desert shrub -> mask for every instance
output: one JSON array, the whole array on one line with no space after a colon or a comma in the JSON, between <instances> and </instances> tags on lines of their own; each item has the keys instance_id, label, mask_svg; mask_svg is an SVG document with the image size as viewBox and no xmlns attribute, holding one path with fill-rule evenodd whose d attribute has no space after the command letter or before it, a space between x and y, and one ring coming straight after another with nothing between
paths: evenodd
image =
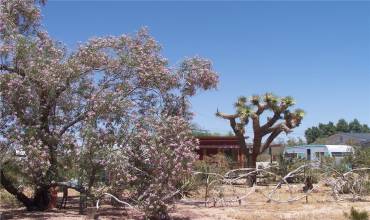
<instances>
[{"instance_id":1,"label":"desert shrub","mask_svg":"<svg viewBox=\"0 0 370 220\"><path fill-rule=\"evenodd\" d=\"M278 167L273 169L272 171L278 175L282 177L286 176L288 173L296 169L306 163L307 162L303 159L297 158L286 158L281 154L278 159ZM303 182L304 178L303 172L302 175L298 175L292 178L287 178L287 181L291 183L296 182Z\"/></svg>"},{"instance_id":2,"label":"desert shrub","mask_svg":"<svg viewBox=\"0 0 370 220\"><path fill-rule=\"evenodd\" d=\"M181 194L178 194L177 198L188 197L190 197L197 193L202 185L202 177L198 175L189 175L185 177L182 180L177 183L177 188L181 189Z\"/></svg>"},{"instance_id":3,"label":"desert shrub","mask_svg":"<svg viewBox=\"0 0 370 220\"><path fill-rule=\"evenodd\" d=\"M269 162L271 159L270 155L266 154L260 154L262 155L258 155L257 158L257 162Z\"/></svg>"},{"instance_id":4,"label":"desert shrub","mask_svg":"<svg viewBox=\"0 0 370 220\"><path fill-rule=\"evenodd\" d=\"M336 189L337 193L342 194L354 193L359 196L364 196L370 193L370 187L369 170L359 170L349 173L348 172L353 168L366 167L366 164L361 156L364 156L362 150L356 149L356 154L345 157L340 163L335 163L334 158L324 158L321 162L320 168L323 170L326 175L330 176L326 185L334 187L333 183L337 180ZM345 173L345 179L343 176Z\"/></svg>"},{"instance_id":5,"label":"desert shrub","mask_svg":"<svg viewBox=\"0 0 370 220\"><path fill-rule=\"evenodd\" d=\"M306 169L304 175L305 176L310 176L311 178L312 183L316 184L320 181L321 173L319 170L315 169Z\"/></svg>"},{"instance_id":6,"label":"desert shrub","mask_svg":"<svg viewBox=\"0 0 370 220\"><path fill-rule=\"evenodd\" d=\"M21 205L19 201L13 195L9 193L5 190L4 189L0 189L0 205L3 206L8 206L13 208L15 207L19 207Z\"/></svg>"},{"instance_id":7,"label":"desert shrub","mask_svg":"<svg viewBox=\"0 0 370 220\"><path fill-rule=\"evenodd\" d=\"M345 162L352 165L354 167L352 168L366 167L370 167L370 148L364 148L366 149L360 148L355 148L354 154L348 155L349 156L345 157L344 162Z\"/></svg>"},{"instance_id":8,"label":"desert shrub","mask_svg":"<svg viewBox=\"0 0 370 220\"><path fill-rule=\"evenodd\" d=\"M195 162L194 171L198 173L190 180L194 182L188 185L193 187L192 189L199 192L199 188L200 189L204 190L204 195L205 199L216 196L217 197L222 197L222 184L223 176L226 172L230 170L232 166L232 160L230 159L222 153L210 156L205 156L204 160L200 160Z\"/></svg>"},{"instance_id":9,"label":"desert shrub","mask_svg":"<svg viewBox=\"0 0 370 220\"><path fill-rule=\"evenodd\" d=\"M194 171L198 173L192 177L191 181L192 181L191 185L196 191L202 186L206 186L207 184L220 178L221 177L219 177L215 175L210 175L206 173L213 173L222 175L227 170L224 165L224 161L217 163L217 159L218 159L222 158L218 155L219 156L215 156L217 155L209 157L207 156L202 160L196 161L194 164Z\"/></svg>"},{"instance_id":10,"label":"desert shrub","mask_svg":"<svg viewBox=\"0 0 370 220\"><path fill-rule=\"evenodd\" d=\"M195 164L195 171L199 172L210 173L216 173L222 175L229 171L231 167L231 160L228 158L222 153L218 153L218 154L210 156L205 156L203 160L196 161Z\"/></svg>"},{"instance_id":11,"label":"desert shrub","mask_svg":"<svg viewBox=\"0 0 370 220\"><path fill-rule=\"evenodd\" d=\"M347 219L352 220L367 220L369 219L367 211L359 211L357 210L353 207L351 207L350 213L344 213L344 215Z\"/></svg>"},{"instance_id":12,"label":"desert shrub","mask_svg":"<svg viewBox=\"0 0 370 220\"><path fill-rule=\"evenodd\" d=\"M366 195L369 195L370 193L370 181L367 181L365 184L364 188L366 189L364 190Z\"/></svg>"}]
</instances>

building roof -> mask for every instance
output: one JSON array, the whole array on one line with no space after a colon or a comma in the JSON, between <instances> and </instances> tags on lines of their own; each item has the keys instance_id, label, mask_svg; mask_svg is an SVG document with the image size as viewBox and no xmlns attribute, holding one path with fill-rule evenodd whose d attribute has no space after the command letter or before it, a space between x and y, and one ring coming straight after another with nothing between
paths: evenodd
<instances>
[{"instance_id":1,"label":"building roof","mask_svg":"<svg viewBox=\"0 0 370 220\"><path fill-rule=\"evenodd\" d=\"M200 143L200 148L240 148L240 146L238 138L235 136L198 136L197 139L199 139ZM277 144L271 144L271 147L275 148L276 147L280 147L283 145ZM251 146L251 144L246 144L249 146Z\"/></svg>"},{"instance_id":2,"label":"building roof","mask_svg":"<svg viewBox=\"0 0 370 220\"><path fill-rule=\"evenodd\" d=\"M327 148L329 152L352 152L353 150L354 149L350 146L346 145L326 145Z\"/></svg>"},{"instance_id":3,"label":"building roof","mask_svg":"<svg viewBox=\"0 0 370 220\"><path fill-rule=\"evenodd\" d=\"M293 148L300 149L314 148L319 147L325 147L330 153L335 152L349 152L353 151L353 147L346 145L301 145L299 146L294 146L288 147L284 150L291 149L295 149Z\"/></svg>"},{"instance_id":4,"label":"building roof","mask_svg":"<svg viewBox=\"0 0 370 220\"><path fill-rule=\"evenodd\" d=\"M239 144L238 138L235 136L200 136L196 138L199 139L200 143L200 145L216 145L233 144Z\"/></svg>"},{"instance_id":5,"label":"building roof","mask_svg":"<svg viewBox=\"0 0 370 220\"><path fill-rule=\"evenodd\" d=\"M200 143L200 148L239 148L239 141L236 136L200 136L196 138L198 138Z\"/></svg>"},{"instance_id":6,"label":"building roof","mask_svg":"<svg viewBox=\"0 0 370 220\"><path fill-rule=\"evenodd\" d=\"M339 133L336 135L341 135L348 136L355 139L360 139L362 141L370 141L370 133Z\"/></svg>"}]
</instances>

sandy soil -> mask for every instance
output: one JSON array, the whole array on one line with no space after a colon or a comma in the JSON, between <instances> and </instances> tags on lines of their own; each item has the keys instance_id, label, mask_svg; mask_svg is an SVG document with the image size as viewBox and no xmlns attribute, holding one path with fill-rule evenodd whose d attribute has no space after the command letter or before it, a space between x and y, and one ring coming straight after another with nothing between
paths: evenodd
<instances>
[{"instance_id":1,"label":"sandy soil","mask_svg":"<svg viewBox=\"0 0 370 220\"><path fill-rule=\"evenodd\" d=\"M237 202L219 202L215 204L211 201L206 207L203 201L204 191L201 190L191 198L179 201L175 206L171 212L171 217L176 219L215 220L229 220L233 219L240 220L250 220L254 219L265 220L331 220L345 220L344 212L349 212L350 208L353 207L362 211L366 210L370 215L370 197L365 198L365 201L359 201L355 202L347 201L336 202L330 195L330 190L326 187L319 184L317 190L308 197L308 202L304 199L290 203L285 203L267 202L265 195L272 190L273 186L259 186L252 189L241 186L232 187L228 186L223 187L222 194L220 195L220 190L211 192L211 195L217 197L221 196L226 200L234 199L238 196L242 196L250 193L248 197L240 204ZM0 206L1 220L6 219L87 219L92 218L92 215L88 216L78 214L78 198L75 194L68 202L66 209L57 209L45 212L28 212L21 208L13 208L7 207L5 203ZM142 219L141 213L110 206L108 202L105 202L99 211L99 219ZM286 200L290 194L287 187L283 186L278 192L274 199ZM293 197L304 195L300 191L302 185L297 185L293 187Z\"/></svg>"}]
</instances>

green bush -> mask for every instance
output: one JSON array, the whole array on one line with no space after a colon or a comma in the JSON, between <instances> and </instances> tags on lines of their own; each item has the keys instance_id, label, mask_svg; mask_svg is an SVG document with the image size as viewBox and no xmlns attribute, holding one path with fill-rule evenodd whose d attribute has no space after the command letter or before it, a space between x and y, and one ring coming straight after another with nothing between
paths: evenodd
<instances>
[{"instance_id":1,"label":"green bush","mask_svg":"<svg viewBox=\"0 0 370 220\"><path fill-rule=\"evenodd\" d=\"M345 157L344 161L347 163L352 165L354 169L355 168L364 167L369 167L370 165L370 148L364 148L366 149L360 148L356 148L355 146L355 150L354 154L348 155L350 156Z\"/></svg>"},{"instance_id":2,"label":"green bush","mask_svg":"<svg viewBox=\"0 0 370 220\"><path fill-rule=\"evenodd\" d=\"M367 211L359 211L357 210L353 207L352 207L349 214L348 213L344 213L344 215L347 219L352 220L367 220L369 219Z\"/></svg>"},{"instance_id":3,"label":"green bush","mask_svg":"<svg viewBox=\"0 0 370 220\"><path fill-rule=\"evenodd\" d=\"M258 154L257 161L258 162L270 162L271 158L271 156L267 154L260 154L259 156Z\"/></svg>"},{"instance_id":4,"label":"green bush","mask_svg":"<svg viewBox=\"0 0 370 220\"><path fill-rule=\"evenodd\" d=\"M286 158L281 154L280 156L279 154L278 162L279 166L275 168L272 169L272 173L273 172L282 177L286 176L288 173L296 169L306 163L306 160L298 158ZM302 182L304 181L304 177L303 172L301 175L297 175L293 178L287 178L287 181L290 183L297 183Z\"/></svg>"},{"instance_id":5,"label":"green bush","mask_svg":"<svg viewBox=\"0 0 370 220\"><path fill-rule=\"evenodd\" d=\"M195 171L207 173L216 173L222 175L223 175L228 171L231 169L231 164L232 162L222 153L220 153L215 155L209 156L205 156L203 160L196 161L195 164Z\"/></svg>"},{"instance_id":6,"label":"green bush","mask_svg":"<svg viewBox=\"0 0 370 220\"><path fill-rule=\"evenodd\" d=\"M17 199L13 195L9 193L5 190L4 189L0 189L0 205L3 206L16 207L20 207L21 205Z\"/></svg>"},{"instance_id":7,"label":"green bush","mask_svg":"<svg viewBox=\"0 0 370 220\"><path fill-rule=\"evenodd\" d=\"M226 156L222 153L211 156L205 156L203 160L200 160L195 163L194 171L199 173L190 178L187 178L185 186L183 191L190 195L194 192L198 191L199 188L205 190L205 197L209 198L211 196L223 196L221 195L213 195L213 193L217 192L222 194L221 186L222 184L223 176L226 172L230 170L232 166L232 161Z\"/></svg>"}]
</instances>

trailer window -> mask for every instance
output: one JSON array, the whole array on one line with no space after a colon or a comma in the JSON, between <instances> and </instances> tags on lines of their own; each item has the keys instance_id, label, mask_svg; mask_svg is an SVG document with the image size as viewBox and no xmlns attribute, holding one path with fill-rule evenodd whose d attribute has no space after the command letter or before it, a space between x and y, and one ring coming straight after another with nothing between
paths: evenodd
<instances>
[{"instance_id":1,"label":"trailer window","mask_svg":"<svg viewBox=\"0 0 370 220\"><path fill-rule=\"evenodd\" d=\"M347 156L351 154L351 152L333 152L331 153L333 157L342 157Z\"/></svg>"}]
</instances>

